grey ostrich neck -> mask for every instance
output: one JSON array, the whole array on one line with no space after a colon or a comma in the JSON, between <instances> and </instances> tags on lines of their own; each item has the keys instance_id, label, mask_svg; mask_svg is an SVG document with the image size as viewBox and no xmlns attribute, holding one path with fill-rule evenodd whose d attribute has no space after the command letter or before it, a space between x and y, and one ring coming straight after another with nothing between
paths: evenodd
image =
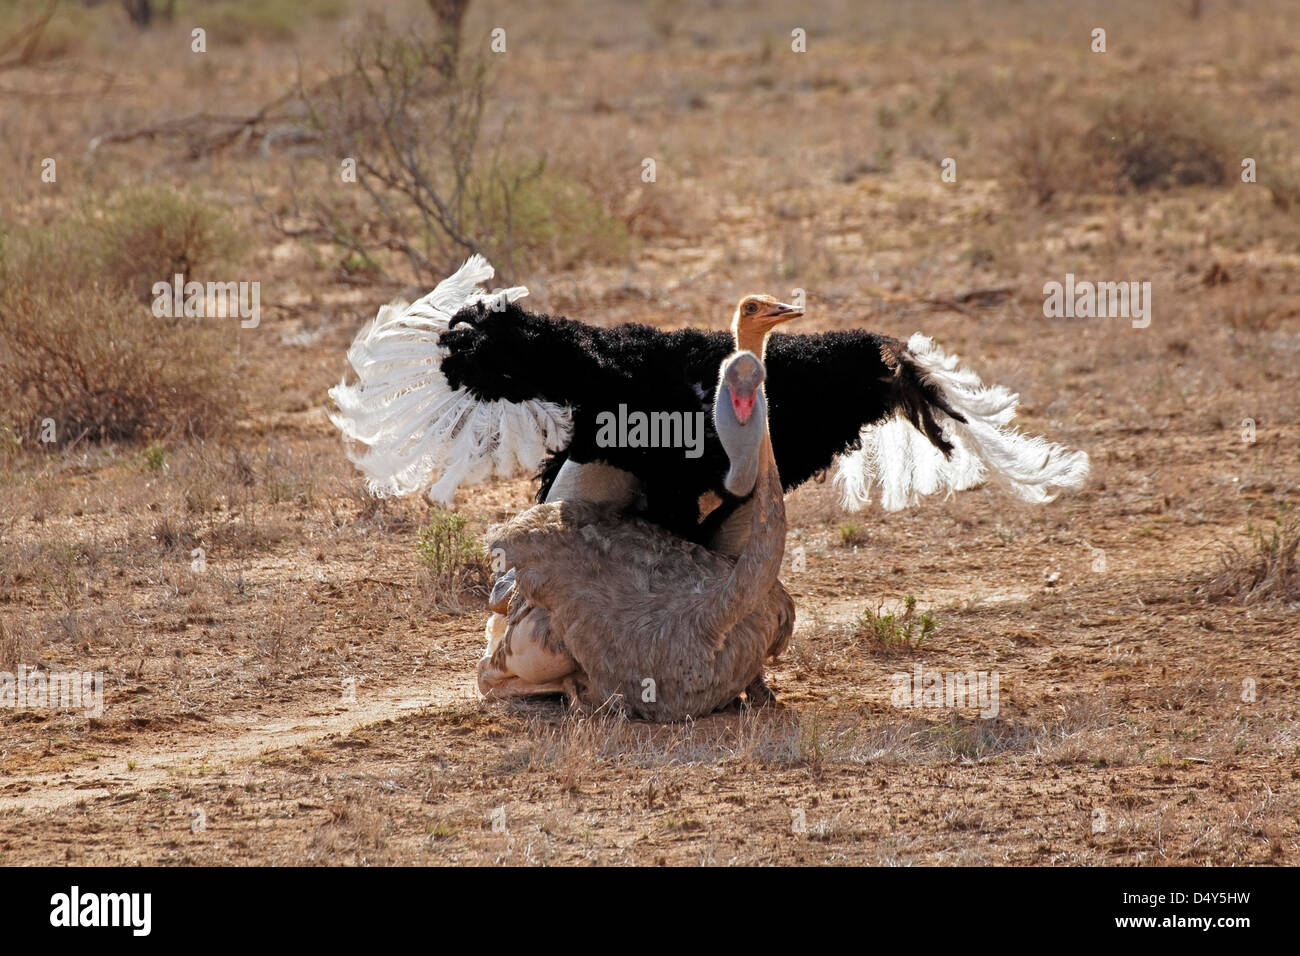
<instances>
[{"instance_id":1,"label":"grey ostrich neck","mask_svg":"<svg viewBox=\"0 0 1300 956\"><path fill-rule=\"evenodd\" d=\"M753 495L748 504L748 534L731 573L712 590L716 599L712 607L716 632L724 633L745 616L776 582L784 552L786 525L783 492L773 455L767 424L766 403L760 376L753 411L746 425L739 425L732 408L726 371L738 361L755 358L751 356L732 355L723 365L714 412L716 428L731 461L726 483L728 491L744 493L752 487Z\"/></svg>"},{"instance_id":2,"label":"grey ostrich neck","mask_svg":"<svg viewBox=\"0 0 1300 956\"><path fill-rule=\"evenodd\" d=\"M729 460L729 469L724 481L725 490L738 497L745 497L754 490L759 468L759 454L763 437L767 429L767 408L765 395L761 387L757 391L753 412L748 422L743 425L737 419L731 400L731 390L724 377L720 381L716 393L714 412L715 427Z\"/></svg>"}]
</instances>

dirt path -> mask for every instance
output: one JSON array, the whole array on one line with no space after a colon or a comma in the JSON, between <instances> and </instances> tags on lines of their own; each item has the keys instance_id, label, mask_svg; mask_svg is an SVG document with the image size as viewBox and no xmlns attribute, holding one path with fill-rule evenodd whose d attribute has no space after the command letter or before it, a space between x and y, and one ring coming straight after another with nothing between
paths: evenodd
<instances>
[{"instance_id":1,"label":"dirt path","mask_svg":"<svg viewBox=\"0 0 1300 956\"><path fill-rule=\"evenodd\" d=\"M358 701L329 707L314 701L299 712L279 713L269 720L263 713L244 718L224 716L210 722L201 733L171 735L170 739L145 738L128 746L103 746L95 764L54 773L38 765L21 772L0 774L0 810L47 811L89 800L163 786L176 777L208 774L215 769L226 770L274 751L306 745L362 727L416 713L425 708L478 696L469 675L461 683L448 685L427 681L366 688L358 693Z\"/></svg>"}]
</instances>

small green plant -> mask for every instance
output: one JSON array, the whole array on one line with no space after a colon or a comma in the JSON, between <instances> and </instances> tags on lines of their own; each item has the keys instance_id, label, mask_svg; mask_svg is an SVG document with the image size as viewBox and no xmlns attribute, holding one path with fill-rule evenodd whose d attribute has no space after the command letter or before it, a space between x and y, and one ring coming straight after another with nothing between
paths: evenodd
<instances>
[{"instance_id":1,"label":"small green plant","mask_svg":"<svg viewBox=\"0 0 1300 956\"><path fill-rule=\"evenodd\" d=\"M164 444L158 443L152 443L144 450L144 468L146 471L155 472L164 468L166 463L166 456Z\"/></svg>"},{"instance_id":2,"label":"small green plant","mask_svg":"<svg viewBox=\"0 0 1300 956\"><path fill-rule=\"evenodd\" d=\"M840 525L838 531L842 545L847 548L862 544L866 542L867 538L865 531L861 526L851 523L845 523Z\"/></svg>"},{"instance_id":3,"label":"small green plant","mask_svg":"<svg viewBox=\"0 0 1300 956\"><path fill-rule=\"evenodd\" d=\"M916 614L916 598L910 594L905 597L903 614L883 613L881 604L874 611L869 608L863 611L854 624L854 637L871 639L886 649L897 649L918 650L937 631L937 620L928 614Z\"/></svg>"},{"instance_id":4,"label":"small green plant","mask_svg":"<svg viewBox=\"0 0 1300 956\"><path fill-rule=\"evenodd\" d=\"M795 748L798 759L815 774L819 774L824 768L827 761L831 732L827 718L819 712L814 712L800 719L795 742Z\"/></svg>"},{"instance_id":5,"label":"small green plant","mask_svg":"<svg viewBox=\"0 0 1300 956\"><path fill-rule=\"evenodd\" d=\"M486 552L475 534L467 530L467 519L463 514L435 507L430 512L427 525L419 531L415 551L418 559L428 571L427 583L437 599L444 596L455 602L466 592L485 595L490 579L490 565Z\"/></svg>"},{"instance_id":6,"label":"small green plant","mask_svg":"<svg viewBox=\"0 0 1300 956\"><path fill-rule=\"evenodd\" d=\"M483 549L476 539L466 531L467 519L463 514L434 507L431 511L427 526L419 531L416 549L419 559L437 574L448 573L484 557Z\"/></svg>"}]
</instances>

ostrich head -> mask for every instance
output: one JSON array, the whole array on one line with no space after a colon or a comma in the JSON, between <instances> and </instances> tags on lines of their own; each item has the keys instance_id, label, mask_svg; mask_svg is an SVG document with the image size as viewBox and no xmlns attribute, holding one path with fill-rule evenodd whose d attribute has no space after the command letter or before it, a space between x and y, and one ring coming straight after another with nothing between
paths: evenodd
<instances>
[{"instance_id":1,"label":"ostrich head","mask_svg":"<svg viewBox=\"0 0 1300 956\"><path fill-rule=\"evenodd\" d=\"M759 450L766 431L767 408L764 390L765 370L758 356L749 351L736 351L722 363L715 401L714 419L717 432L731 464L723 484L730 494L744 497L752 491L757 480Z\"/></svg>"},{"instance_id":2,"label":"ostrich head","mask_svg":"<svg viewBox=\"0 0 1300 956\"><path fill-rule=\"evenodd\" d=\"M803 309L783 303L768 295L750 295L740 299L733 320L732 329L738 348L750 351L762 358L767 335L779 324L803 314Z\"/></svg>"}]
</instances>

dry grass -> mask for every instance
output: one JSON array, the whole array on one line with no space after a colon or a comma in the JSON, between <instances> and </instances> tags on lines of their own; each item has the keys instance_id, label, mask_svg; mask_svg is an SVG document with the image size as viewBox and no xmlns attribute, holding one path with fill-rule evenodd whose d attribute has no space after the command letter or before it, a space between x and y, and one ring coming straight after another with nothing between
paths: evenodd
<instances>
[{"instance_id":1,"label":"dry grass","mask_svg":"<svg viewBox=\"0 0 1300 956\"><path fill-rule=\"evenodd\" d=\"M229 320L157 317L150 311L150 286L180 273L187 278L209 274L232 257L237 244L212 209L167 188L127 190L96 213L78 212L50 226L8 231L0 248L0 400L6 427L28 446L61 446L84 440L99 442L165 435L198 436L220 429L236 409L234 334Z\"/></svg>"},{"instance_id":2,"label":"dry grass","mask_svg":"<svg viewBox=\"0 0 1300 956\"><path fill-rule=\"evenodd\" d=\"M1300 518L1287 511L1275 519L1271 531L1247 525L1249 544L1244 547L1233 545L1219 556L1217 572L1201 590L1212 601L1230 601L1248 605L1266 603L1293 605L1300 600Z\"/></svg>"},{"instance_id":3,"label":"dry grass","mask_svg":"<svg viewBox=\"0 0 1300 956\"><path fill-rule=\"evenodd\" d=\"M347 10L346 0L268 0L256 3L242 3L235 0L220 0L203 6L202 22L212 42L229 46L235 46L258 41L285 41L294 39L305 23L317 18L329 21L338 20Z\"/></svg>"}]
</instances>

